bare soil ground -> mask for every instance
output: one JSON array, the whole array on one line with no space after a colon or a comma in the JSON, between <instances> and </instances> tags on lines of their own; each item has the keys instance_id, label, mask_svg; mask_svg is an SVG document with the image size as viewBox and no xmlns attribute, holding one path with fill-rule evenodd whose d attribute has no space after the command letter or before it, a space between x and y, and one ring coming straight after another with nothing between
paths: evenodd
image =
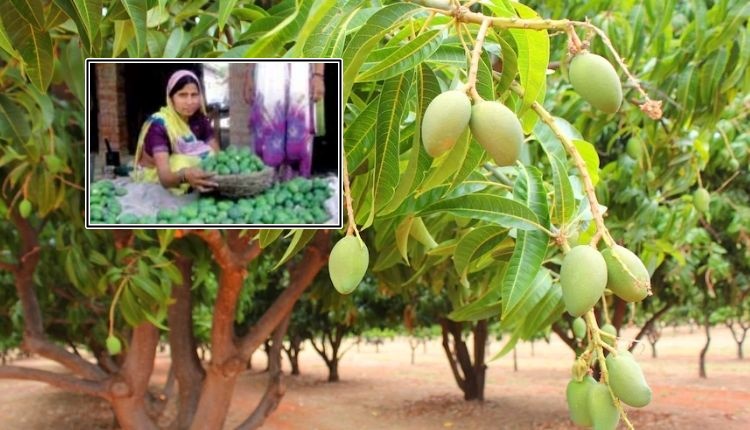
<instances>
[{"instance_id":1,"label":"bare soil ground","mask_svg":"<svg viewBox=\"0 0 750 430\"><path fill-rule=\"evenodd\" d=\"M374 345L363 344L348 351L340 364L341 383L326 383L327 369L309 345L301 355L301 377L284 376L288 391L278 409L262 427L269 430L406 429L575 429L568 419L564 395L574 354L554 336L550 344L539 342L522 344L517 348L518 371L514 371L512 354L489 363L485 403L465 402L451 375L444 353L438 341L428 343L425 352L420 345L415 354L416 364L410 365L411 350L405 339L384 343L376 354ZM644 409L628 409L630 419L637 429L670 429L731 430L750 429L750 359L736 359L736 347L727 329L714 328L707 363L708 379L698 378L698 355L705 341L702 331L689 332L687 327L677 329L667 328L657 346L658 358L652 358L649 344L638 347L635 353L654 392L654 401ZM116 429L111 410L105 402L84 396L67 393L36 382L0 380L0 430L81 429ZM256 353L253 369L240 378L225 428L234 428L251 412L265 388L266 375L260 371L265 365L263 353ZM164 382L169 363L168 355L160 355L153 380L155 384ZM57 366L33 357L12 364L59 370ZM502 341L491 344L492 355L502 347ZM626 330L624 336L634 336L635 330Z\"/></svg>"}]
</instances>

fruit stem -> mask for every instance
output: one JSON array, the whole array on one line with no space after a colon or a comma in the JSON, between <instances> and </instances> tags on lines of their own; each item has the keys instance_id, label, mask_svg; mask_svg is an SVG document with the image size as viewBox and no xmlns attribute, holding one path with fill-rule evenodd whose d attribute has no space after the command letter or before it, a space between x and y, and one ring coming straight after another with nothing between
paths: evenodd
<instances>
[{"instance_id":1,"label":"fruit stem","mask_svg":"<svg viewBox=\"0 0 750 430\"><path fill-rule=\"evenodd\" d=\"M611 319L610 321L608 306L605 294L602 294L601 303L602 301L602 306L604 317L604 321L607 323L611 323ZM626 270L628 268L624 266ZM629 269L628 271L630 274ZM611 253L614 254L614 252Z\"/></svg>"},{"instance_id":2,"label":"fruit stem","mask_svg":"<svg viewBox=\"0 0 750 430\"><path fill-rule=\"evenodd\" d=\"M356 227L355 219L353 210L352 205L351 193L349 181L349 177L347 163L346 155L344 152L342 159L344 190L345 199L348 219L347 235L351 235L355 233L359 238L359 233Z\"/></svg>"},{"instance_id":3,"label":"fruit stem","mask_svg":"<svg viewBox=\"0 0 750 430\"><path fill-rule=\"evenodd\" d=\"M531 106L545 124L549 127L562 143L566 150L572 157L576 166L580 173L589 202L591 211L598 230L609 247L614 246L614 241L610 235L604 223L603 219L595 193L593 183L588 173L585 162L571 141L557 125L551 115L542 105L537 102L533 102ZM514 81L511 85L511 90L523 98L524 91L520 84Z\"/></svg>"},{"instance_id":4,"label":"fruit stem","mask_svg":"<svg viewBox=\"0 0 750 430\"><path fill-rule=\"evenodd\" d=\"M474 45L471 58L471 63L468 78L467 88L475 104L484 100L478 93L476 89L476 84L478 69L478 65L487 31L490 26L491 22L490 18L485 18L481 23Z\"/></svg>"}]
</instances>

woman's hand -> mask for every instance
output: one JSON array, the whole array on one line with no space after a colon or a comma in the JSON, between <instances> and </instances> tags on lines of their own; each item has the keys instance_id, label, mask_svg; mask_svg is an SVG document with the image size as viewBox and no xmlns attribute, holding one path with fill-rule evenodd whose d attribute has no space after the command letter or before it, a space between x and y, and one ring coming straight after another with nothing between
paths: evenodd
<instances>
[{"instance_id":1,"label":"woman's hand","mask_svg":"<svg viewBox=\"0 0 750 430\"><path fill-rule=\"evenodd\" d=\"M198 168L186 168L181 171L185 181L188 183L194 188L201 192L205 192L210 191L218 186L218 183L210 180L215 174L206 172L205 172Z\"/></svg>"}]
</instances>

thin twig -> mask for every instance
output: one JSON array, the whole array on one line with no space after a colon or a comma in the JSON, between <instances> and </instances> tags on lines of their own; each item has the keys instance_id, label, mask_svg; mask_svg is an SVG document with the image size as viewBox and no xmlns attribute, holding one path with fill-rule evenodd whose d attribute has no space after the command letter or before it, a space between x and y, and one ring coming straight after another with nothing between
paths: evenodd
<instances>
[{"instance_id":1,"label":"thin twig","mask_svg":"<svg viewBox=\"0 0 750 430\"><path fill-rule=\"evenodd\" d=\"M478 70L478 66L486 33L491 23L490 19L483 20L477 35L474 45L471 58L471 63L468 78L467 89L475 103L483 101L483 99L478 93L476 89L476 83Z\"/></svg>"}]
</instances>

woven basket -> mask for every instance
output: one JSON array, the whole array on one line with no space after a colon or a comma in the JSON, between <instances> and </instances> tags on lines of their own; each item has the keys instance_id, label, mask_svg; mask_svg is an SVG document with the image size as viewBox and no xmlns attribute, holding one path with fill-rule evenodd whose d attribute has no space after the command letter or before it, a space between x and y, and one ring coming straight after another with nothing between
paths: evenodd
<instances>
[{"instance_id":1,"label":"woven basket","mask_svg":"<svg viewBox=\"0 0 750 430\"><path fill-rule=\"evenodd\" d=\"M263 171L243 174L221 175L216 175L211 179L219 184L215 191L220 195L233 198L248 197L262 192L271 186L275 179L275 173L274 169L267 167Z\"/></svg>"}]
</instances>

